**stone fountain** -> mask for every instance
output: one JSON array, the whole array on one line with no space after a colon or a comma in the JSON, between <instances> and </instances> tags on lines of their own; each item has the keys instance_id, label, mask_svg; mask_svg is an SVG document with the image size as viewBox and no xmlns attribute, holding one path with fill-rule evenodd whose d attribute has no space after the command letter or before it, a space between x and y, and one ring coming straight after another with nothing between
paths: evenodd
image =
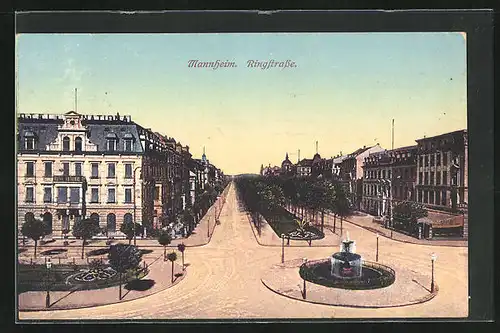
<instances>
[{"instance_id":1,"label":"stone fountain","mask_svg":"<svg viewBox=\"0 0 500 333\"><path fill-rule=\"evenodd\" d=\"M340 252L335 253L331 256L330 260L331 264L331 275L337 278L343 279L347 279L360 278L362 274L362 260L360 255L355 253L355 241L349 239L349 234L347 231L346 239L341 243Z\"/></svg>"}]
</instances>

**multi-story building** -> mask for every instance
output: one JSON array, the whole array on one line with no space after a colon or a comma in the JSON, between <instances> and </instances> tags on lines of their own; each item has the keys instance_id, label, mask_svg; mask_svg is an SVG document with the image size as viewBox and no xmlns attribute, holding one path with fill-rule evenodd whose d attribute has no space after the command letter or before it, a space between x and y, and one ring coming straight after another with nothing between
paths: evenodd
<instances>
[{"instance_id":1,"label":"multi-story building","mask_svg":"<svg viewBox=\"0 0 500 333\"><path fill-rule=\"evenodd\" d=\"M340 180L341 178L341 167L343 160L347 158L347 155L342 156L342 152L340 152L340 154L334 157L332 161L332 178L336 180Z\"/></svg>"},{"instance_id":2,"label":"multi-story building","mask_svg":"<svg viewBox=\"0 0 500 333\"><path fill-rule=\"evenodd\" d=\"M414 200L414 185L416 174L416 158L417 146L409 146L386 151L386 150L370 154L365 158L363 168L363 196L361 209L371 214L379 216L390 214L390 205L391 193L393 201L399 201Z\"/></svg>"},{"instance_id":3,"label":"multi-story building","mask_svg":"<svg viewBox=\"0 0 500 333\"><path fill-rule=\"evenodd\" d=\"M384 150L378 143L375 145L370 147L364 146L343 158L340 167L340 181L345 187L349 194L352 207L355 208L360 209L363 192L362 186L363 172L363 167L364 159L372 153L383 151Z\"/></svg>"},{"instance_id":4,"label":"multi-story building","mask_svg":"<svg viewBox=\"0 0 500 333\"><path fill-rule=\"evenodd\" d=\"M85 217L93 218L108 233L114 234L123 222L129 220L142 221L144 212L144 198L139 190L147 187L136 170L144 168L145 149L140 140L141 127L131 121L130 116L87 116L71 111L63 115L32 115L20 114L18 118L18 151L17 156L18 216L19 228L28 217L40 217L46 222L53 234L60 235L65 231L71 230L75 221Z\"/></svg>"},{"instance_id":5,"label":"multi-story building","mask_svg":"<svg viewBox=\"0 0 500 333\"><path fill-rule=\"evenodd\" d=\"M71 111L63 115L34 114L19 114L18 119L17 151L18 165L17 174L18 192L18 228L30 217L40 217L45 221L54 236L58 236L71 230L76 220L88 217L97 222L108 236L120 236L119 228L124 221L135 221L147 227L160 228L180 213L186 206L187 201L193 202L193 184L198 179L208 180L208 161L204 161L202 173L201 165L193 160L188 147L184 147L173 139L144 128L132 121L130 116L110 115L84 115ZM219 169L216 177L224 177Z\"/></svg>"},{"instance_id":6,"label":"multi-story building","mask_svg":"<svg viewBox=\"0 0 500 333\"><path fill-rule=\"evenodd\" d=\"M468 220L467 216L468 196L468 139L467 130L460 130L436 136L424 138L416 140L418 146L416 196L416 200L430 208L448 210L454 212L460 210L464 213L464 235L467 236L467 226Z\"/></svg>"}]
</instances>

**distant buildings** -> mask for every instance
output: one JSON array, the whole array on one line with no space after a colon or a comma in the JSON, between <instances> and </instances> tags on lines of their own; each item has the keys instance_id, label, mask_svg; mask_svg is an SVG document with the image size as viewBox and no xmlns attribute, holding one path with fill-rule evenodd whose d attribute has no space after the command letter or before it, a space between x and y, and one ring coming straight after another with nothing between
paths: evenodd
<instances>
[{"instance_id":1,"label":"distant buildings","mask_svg":"<svg viewBox=\"0 0 500 333\"><path fill-rule=\"evenodd\" d=\"M194 203L197 188L223 181L223 173L212 165L193 160L188 148L170 138L134 123L129 116L111 115L81 115L71 110L63 115L35 114L19 114L18 119L17 148L18 228L30 217L42 218L48 225L53 235L58 236L69 233L76 221L85 217L95 220L109 237L120 235L119 228L124 221L136 221L150 228L158 228L175 219L185 208L187 202ZM210 169L215 170L213 178L203 177L203 173Z\"/></svg>"},{"instance_id":2,"label":"distant buildings","mask_svg":"<svg viewBox=\"0 0 500 333\"><path fill-rule=\"evenodd\" d=\"M378 216L389 216L392 203L403 201L413 201L421 203L431 210L446 212L451 216L440 213L430 214L442 218L448 216L450 226L463 225L463 234L467 237L468 221L467 215L468 199L468 143L467 130L460 130L432 137L417 139L415 145L388 150L384 149L378 144L369 147L364 146L347 155L340 154L330 159L321 158L318 152L310 159L305 158L292 165L287 154L281 168L269 166L263 170L262 175L292 174L296 176L329 179L337 181L343 184L348 193L353 208ZM463 212L463 223L453 217L459 211Z\"/></svg>"}]
</instances>

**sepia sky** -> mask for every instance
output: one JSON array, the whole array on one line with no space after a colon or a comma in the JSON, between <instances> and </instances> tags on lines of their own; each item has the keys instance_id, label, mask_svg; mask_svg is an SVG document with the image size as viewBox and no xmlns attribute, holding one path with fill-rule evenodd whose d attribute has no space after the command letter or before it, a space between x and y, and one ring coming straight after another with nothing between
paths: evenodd
<instances>
[{"instance_id":1,"label":"sepia sky","mask_svg":"<svg viewBox=\"0 0 500 333\"><path fill-rule=\"evenodd\" d=\"M364 145L380 143L383 148L391 148L391 118L395 119L395 147L415 144L415 139L466 128L466 36L461 33L302 33L293 34L25 34L17 36L18 99L18 113L47 113L60 114L74 109L74 89L78 87L78 112L85 114L112 114L131 115L133 120L146 127L173 137L189 147L193 155L199 158L204 145L211 162L228 174L258 173L262 164L280 164L287 152L295 163L298 148L302 158L311 158L315 151L315 141L319 141L319 153L324 157L330 157L342 152L349 153ZM246 68L247 60L291 60L297 64L296 68L272 69ZM188 68L188 60L213 61L234 61L238 68Z\"/></svg>"}]
</instances>

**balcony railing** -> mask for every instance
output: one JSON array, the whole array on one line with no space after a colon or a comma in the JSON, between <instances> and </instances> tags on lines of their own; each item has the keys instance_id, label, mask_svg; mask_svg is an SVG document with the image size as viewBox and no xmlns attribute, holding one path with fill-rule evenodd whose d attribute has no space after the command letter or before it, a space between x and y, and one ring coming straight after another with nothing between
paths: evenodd
<instances>
[{"instance_id":1,"label":"balcony railing","mask_svg":"<svg viewBox=\"0 0 500 333\"><path fill-rule=\"evenodd\" d=\"M56 182L76 183L80 183L85 182L85 177L83 176L78 176L60 175L54 175L53 177L53 181Z\"/></svg>"}]
</instances>

